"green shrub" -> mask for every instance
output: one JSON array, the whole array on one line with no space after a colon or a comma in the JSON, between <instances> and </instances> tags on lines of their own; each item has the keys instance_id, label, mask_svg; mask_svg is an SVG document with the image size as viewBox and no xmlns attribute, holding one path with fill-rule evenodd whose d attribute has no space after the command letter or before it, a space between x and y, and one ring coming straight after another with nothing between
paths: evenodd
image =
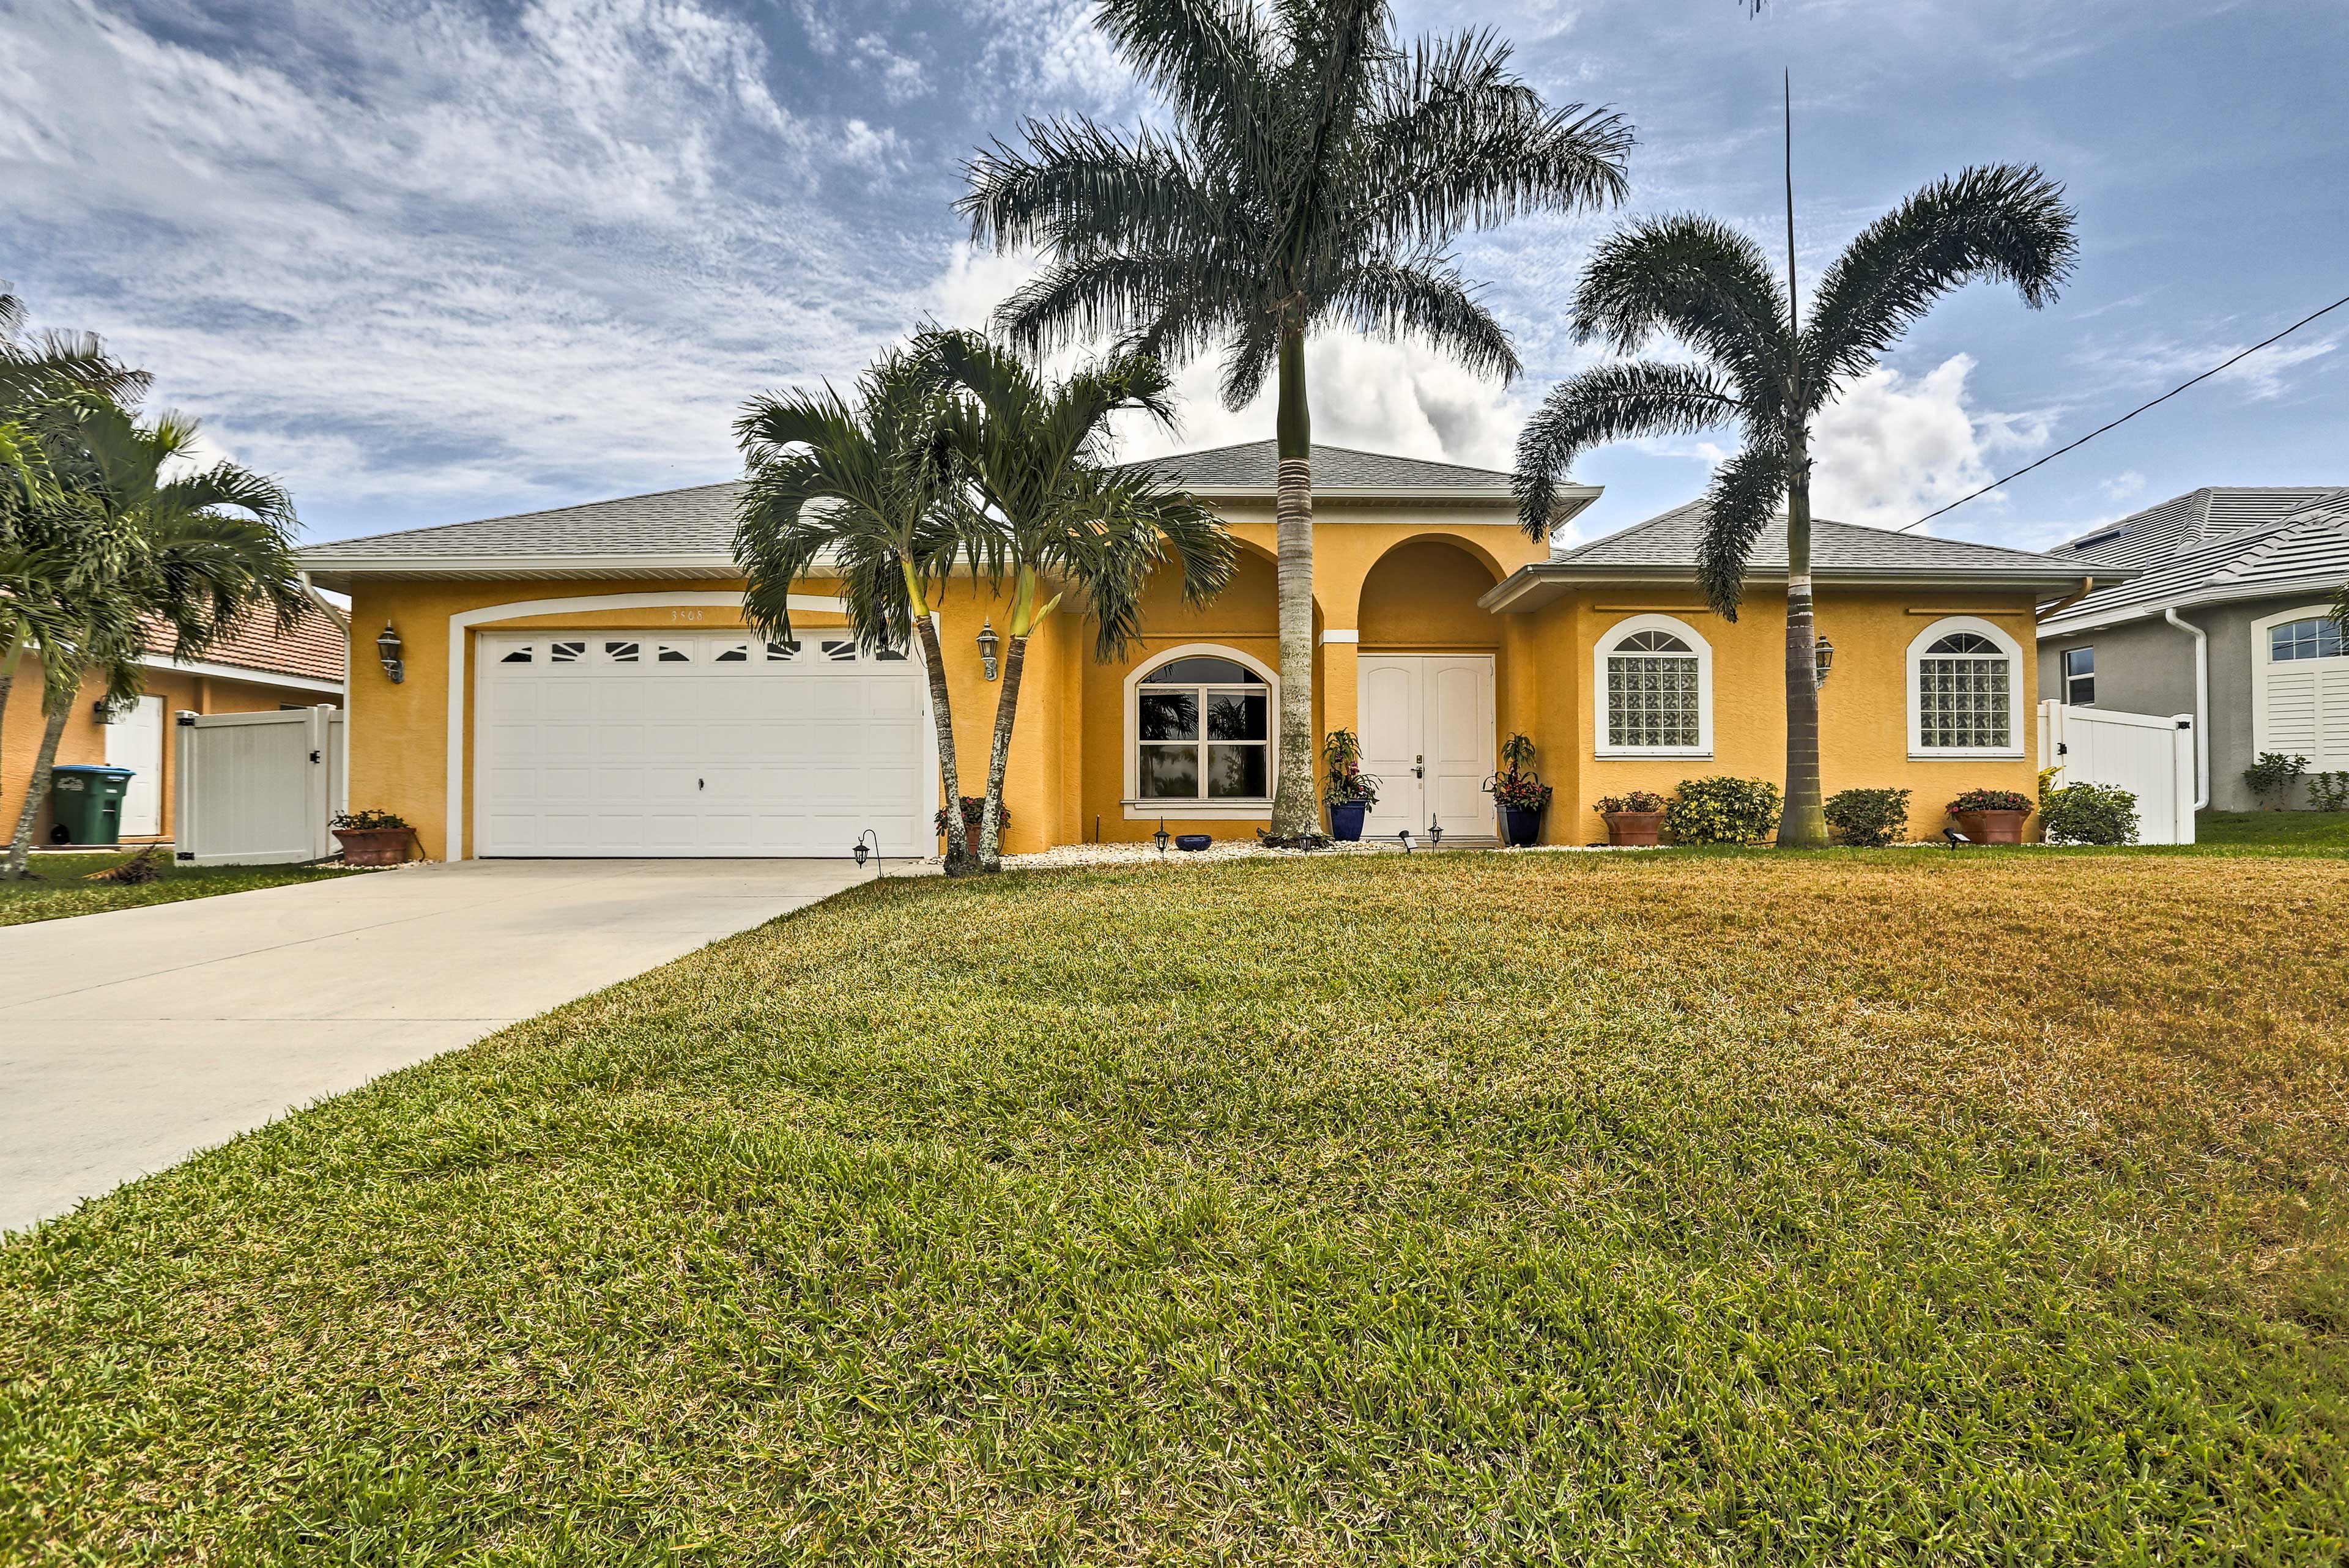
<instances>
[{"instance_id":1,"label":"green shrub","mask_svg":"<svg viewBox=\"0 0 2349 1568\"><path fill-rule=\"evenodd\" d=\"M2262 752L2252 766L2243 770L2242 777L2256 797L2267 801L2270 797L2288 794L2291 786L2305 772L2308 759L2304 757L2274 752Z\"/></svg>"},{"instance_id":2,"label":"green shrub","mask_svg":"<svg viewBox=\"0 0 2349 1568\"><path fill-rule=\"evenodd\" d=\"M1677 843L1746 843L1766 836L1775 826L1780 813L1781 793L1777 786L1763 779L1714 776L1682 781L1665 809L1665 827Z\"/></svg>"},{"instance_id":3,"label":"green shrub","mask_svg":"<svg viewBox=\"0 0 2349 1568\"><path fill-rule=\"evenodd\" d=\"M2033 799L2017 791L1978 788L1965 791L1949 802L1945 810L1951 815L1993 811L2020 811L2027 813L2034 809ZM2045 779L2043 774L2042 789L2045 790Z\"/></svg>"},{"instance_id":4,"label":"green shrub","mask_svg":"<svg viewBox=\"0 0 2349 1568\"><path fill-rule=\"evenodd\" d=\"M1897 841L1907 827L1909 789L1855 788L1838 792L1824 803L1826 822L1838 833L1846 846L1880 848Z\"/></svg>"},{"instance_id":5,"label":"green shrub","mask_svg":"<svg viewBox=\"0 0 2349 1568\"><path fill-rule=\"evenodd\" d=\"M2317 811L2336 812L2349 809L2349 771L2332 770L2309 775L2308 784L2311 804Z\"/></svg>"},{"instance_id":6,"label":"green shrub","mask_svg":"<svg viewBox=\"0 0 2349 1568\"><path fill-rule=\"evenodd\" d=\"M2138 827L2136 795L2127 789L2083 781L2051 790L2043 810L2043 826L2049 842L2088 844L2125 844L2137 842Z\"/></svg>"}]
</instances>

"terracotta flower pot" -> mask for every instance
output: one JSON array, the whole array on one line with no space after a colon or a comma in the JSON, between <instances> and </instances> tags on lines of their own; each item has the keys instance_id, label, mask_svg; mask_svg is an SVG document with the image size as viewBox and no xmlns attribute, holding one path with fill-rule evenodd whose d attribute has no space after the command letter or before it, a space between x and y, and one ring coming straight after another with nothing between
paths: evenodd
<instances>
[{"instance_id":1,"label":"terracotta flower pot","mask_svg":"<svg viewBox=\"0 0 2349 1568\"><path fill-rule=\"evenodd\" d=\"M1652 847L1658 845L1663 812L1613 812L1605 815L1610 845L1617 847Z\"/></svg>"},{"instance_id":2,"label":"terracotta flower pot","mask_svg":"<svg viewBox=\"0 0 2349 1568\"><path fill-rule=\"evenodd\" d=\"M2030 813L2025 810L1992 810L1959 813L1956 818L1961 831L1970 840L1981 844L2020 844L2023 842L2023 826Z\"/></svg>"},{"instance_id":3,"label":"terracotta flower pot","mask_svg":"<svg viewBox=\"0 0 2349 1568\"><path fill-rule=\"evenodd\" d=\"M410 857L412 829L403 827L393 829L333 830L342 848L342 858L347 865L396 865L405 863Z\"/></svg>"}]
</instances>

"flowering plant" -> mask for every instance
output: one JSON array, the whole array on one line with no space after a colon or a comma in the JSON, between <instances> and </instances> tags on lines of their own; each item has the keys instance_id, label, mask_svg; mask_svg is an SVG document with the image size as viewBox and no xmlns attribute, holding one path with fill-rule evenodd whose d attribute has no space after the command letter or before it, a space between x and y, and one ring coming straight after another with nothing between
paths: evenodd
<instances>
[{"instance_id":1,"label":"flowering plant","mask_svg":"<svg viewBox=\"0 0 2349 1568\"><path fill-rule=\"evenodd\" d=\"M1552 798L1554 787L1542 783L1530 766L1536 748L1526 735L1515 733L1501 749L1506 768L1488 780L1485 788L1493 795L1497 808L1506 810L1538 811L1545 810Z\"/></svg>"},{"instance_id":2,"label":"flowering plant","mask_svg":"<svg viewBox=\"0 0 2349 1568\"><path fill-rule=\"evenodd\" d=\"M1603 815L1624 813L1657 813L1663 810L1665 803L1661 796L1651 791L1633 790L1620 796L1604 796L1593 804L1593 810Z\"/></svg>"},{"instance_id":3,"label":"flowering plant","mask_svg":"<svg viewBox=\"0 0 2349 1568\"><path fill-rule=\"evenodd\" d=\"M1323 755L1327 767L1325 793L1328 804L1374 806L1379 795L1379 779L1361 770L1360 766L1361 752L1358 736L1350 729L1340 728L1330 733L1325 741Z\"/></svg>"},{"instance_id":4,"label":"flowering plant","mask_svg":"<svg viewBox=\"0 0 2349 1568\"><path fill-rule=\"evenodd\" d=\"M985 798L967 796L960 797L963 818L967 833L977 834L982 827ZM942 838L948 832L947 810L943 807L935 811L934 832ZM999 828L1008 827L1009 820L1009 806L999 806Z\"/></svg>"}]
</instances>

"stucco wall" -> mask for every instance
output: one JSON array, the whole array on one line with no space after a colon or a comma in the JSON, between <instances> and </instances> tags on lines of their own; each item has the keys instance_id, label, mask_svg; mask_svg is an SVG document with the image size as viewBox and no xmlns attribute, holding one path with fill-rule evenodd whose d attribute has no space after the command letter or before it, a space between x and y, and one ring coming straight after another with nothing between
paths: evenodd
<instances>
[{"instance_id":1,"label":"stucco wall","mask_svg":"<svg viewBox=\"0 0 2349 1568\"><path fill-rule=\"evenodd\" d=\"M1833 671L1820 692L1821 761L1824 793L1857 787L1910 789L1909 836L1930 838L1945 825L1944 803L1964 789L1978 787L2034 791L2037 680L2030 597L1961 594L1944 591L1875 593L1823 590L1815 611L1818 631L1837 646ZM1545 612L1556 628L1544 641L1544 680L1571 678L1582 694L1592 692L1596 644L1610 628L1635 614L1661 611L1687 622L1713 649L1713 746L1711 758L1602 759L1595 756L1597 698L1587 694L1572 708L1574 772L1569 776L1554 750L1546 750L1545 777L1561 788L1552 809L1548 840L1565 843L1604 841L1606 826L1589 804L1599 797L1641 789L1668 796L1682 779L1720 774L1764 779L1783 786L1785 776L1785 612L1783 593L1752 593L1733 624L1706 611L1690 593L1631 592L1599 589ZM1945 614L1979 614L2022 644L2020 709L2024 755L2020 759L1910 758L1907 654L1910 642Z\"/></svg>"},{"instance_id":2,"label":"stucco wall","mask_svg":"<svg viewBox=\"0 0 2349 1568\"><path fill-rule=\"evenodd\" d=\"M222 676L201 676L180 670L148 669L143 683L145 695L162 699L164 729L161 742L160 832L157 840L126 838L125 842L168 841L174 830L175 747L171 717L181 710L206 714L274 711L283 705L338 705L340 699L328 694ZM28 654L22 659L0 734L0 837L13 830L37 754L46 719L41 708L42 674L38 657ZM56 761L69 765L103 764L107 759L107 727L95 718L94 706L104 694L104 685L85 683L61 735ZM34 826L35 843L45 846L54 820L50 799L45 799Z\"/></svg>"},{"instance_id":3,"label":"stucco wall","mask_svg":"<svg viewBox=\"0 0 2349 1568\"><path fill-rule=\"evenodd\" d=\"M1593 591L1531 614L1494 616L1475 608L1475 597L1540 549L1489 510L1437 528L1423 513L1330 508L1317 526L1316 741L1335 727L1357 727L1355 674L1361 648L1492 649L1496 655L1496 738L1522 729L1537 741L1539 769L1559 790L1547 830L1553 842L1581 843L1603 837L1603 822L1587 808L1599 794L1642 787L1668 793L1681 779L1715 772L1783 779L1783 600L1760 591L1733 625L1698 609L1691 590ZM1912 830L1937 831L1942 802L1967 787L2033 788L2036 673L2028 600L1942 591L1824 595L1819 623L1839 649L1835 673L1821 696L1826 789L1880 784L1914 789ZM1229 647L1278 669L1273 530L1268 511L1233 515L1243 554L1232 587L1207 606L1182 604L1169 573L1145 597L1143 642L1122 659L1097 664L1093 624L1074 606L1052 617L1031 643L1007 780L1008 849L1018 853L1063 842L1145 841L1159 824L1154 807L1126 808L1125 678L1174 646L1196 643ZM361 649L388 617L404 637L409 677L394 686L369 658L359 659L350 694L353 806L394 809L415 823L427 855L447 855L449 618L464 612L530 601L626 596L620 603L556 614L500 615L478 628L553 625L635 627L739 625L739 581L360 582L352 610ZM1698 626L1715 647L1715 747L1712 758L1601 762L1591 755L1593 641L1615 622L1644 606L1670 610ZM1918 608L1982 611L2023 644L2023 758L1918 761L1908 757L1907 645L1934 619ZM965 794L980 793L999 686L984 681L974 640L984 619L1008 624L1006 596L960 578L940 601L941 633ZM1166 827L1230 838L1251 834L1261 820L1168 818ZM684 608L677 597L720 595L728 602ZM470 748L459 809L470 816ZM841 624L837 614L809 614L807 626ZM471 679L459 685L470 737ZM825 597L835 585L816 581L800 592Z\"/></svg>"},{"instance_id":4,"label":"stucco wall","mask_svg":"<svg viewBox=\"0 0 2349 1568\"><path fill-rule=\"evenodd\" d=\"M2204 629L2209 640L2209 712L2204 721L2209 728L2212 808L2228 810L2255 810L2262 804L2243 781L2242 773L2256 758L2252 687L2257 669L2252 625L2259 619L2313 603L2303 593L2179 610L2181 618ZM2065 648L2095 646L2097 665L2097 707L2164 716L2194 712L2193 639L2157 614L2146 619L2049 639L2041 648L2042 682L2050 698L2060 696L2060 652ZM2296 810L2306 806L2304 787L2288 803Z\"/></svg>"}]
</instances>

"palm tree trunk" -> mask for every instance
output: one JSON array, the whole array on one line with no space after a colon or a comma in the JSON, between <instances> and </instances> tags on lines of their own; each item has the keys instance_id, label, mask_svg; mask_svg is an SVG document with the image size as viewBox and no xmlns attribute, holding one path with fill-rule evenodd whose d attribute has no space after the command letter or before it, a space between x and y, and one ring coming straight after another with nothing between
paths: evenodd
<instances>
[{"instance_id":1,"label":"palm tree trunk","mask_svg":"<svg viewBox=\"0 0 2349 1568\"><path fill-rule=\"evenodd\" d=\"M25 880L29 876L28 861L33 827L40 804L49 789L56 756L67 721L72 711L71 701L49 713L7 855L5 872L0 872L0 880Z\"/></svg>"},{"instance_id":2,"label":"palm tree trunk","mask_svg":"<svg viewBox=\"0 0 2349 1568\"><path fill-rule=\"evenodd\" d=\"M1277 513L1278 644L1281 681L1278 717L1278 775L1267 839L1283 845L1322 841L1313 769L1313 551L1309 417L1301 330L1289 329L1280 338L1278 365Z\"/></svg>"},{"instance_id":3,"label":"palm tree trunk","mask_svg":"<svg viewBox=\"0 0 2349 1568\"><path fill-rule=\"evenodd\" d=\"M1785 645L1786 769L1785 797L1776 841L1780 847L1818 848L1829 842L1823 810L1819 752L1818 691L1816 664L1816 633L1811 571L1811 517L1807 447L1802 432L1793 441L1788 489L1788 577Z\"/></svg>"},{"instance_id":4,"label":"palm tree trunk","mask_svg":"<svg viewBox=\"0 0 2349 1568\"><path fill-rule=\"evenodd\" d=\"M1008 640L1000 677L1000 686L989 762L978 858L980 870L992 873L1000 870L1000 825L1002 795L1024 666L1024 653L1030 637L1015 632Z\"/></svg>"},{"instance_id":5,"label":"palm tree trunk","mask_svg":"<svg viewBox=\"0 0 2349 1568\"><path fill-rule=\"evenodd\" d=\"M949 696L941 645L934 615L921 612L914 616L922 642L936 738L941 780L947 799L947 848L943 870L948 877L962 876L970 870L970 856L963 816Z\"/></svg>"}]
</instances>

